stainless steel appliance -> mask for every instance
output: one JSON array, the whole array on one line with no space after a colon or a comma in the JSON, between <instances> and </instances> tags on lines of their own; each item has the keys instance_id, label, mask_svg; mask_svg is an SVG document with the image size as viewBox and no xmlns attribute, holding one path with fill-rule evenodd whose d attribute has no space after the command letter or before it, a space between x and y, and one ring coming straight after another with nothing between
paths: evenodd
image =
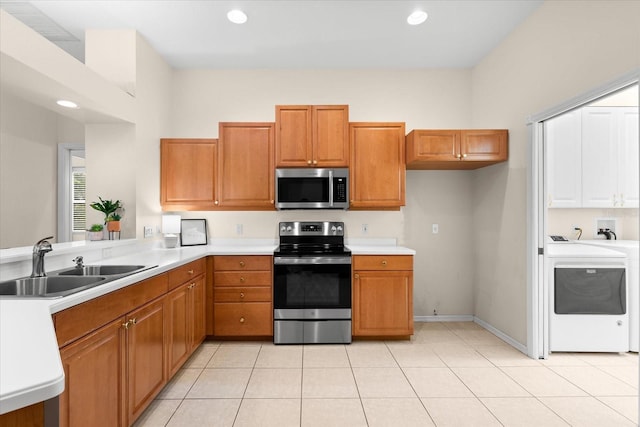
<instances>
[{"instance_id":1,"label":"stainless steel appliance","mask_svg":"<svg viewBox=\"0 0 640 427\"><path fill-rule=\"evenodd\" d=\"M348 168L339 168L335 169L325 168L296 168L292 169L276 169L275 175L276 185L276 201L275 205L277 209L349 209L349 185L348 181L349 173Z\"/></svg>"},{"instance_id":2,"label":"stainless steel appliance","mask_svg":"<svg viewBox=\"0 0 640 427\"><path fill-rule=\"evenodd\" d=\"M351 343L351 309L352 305L351 282L351 253L344 245L344 222L280 222L279 227L280 244L274 254L274 344L329 343Z\"/></svg>"}]
</instances>

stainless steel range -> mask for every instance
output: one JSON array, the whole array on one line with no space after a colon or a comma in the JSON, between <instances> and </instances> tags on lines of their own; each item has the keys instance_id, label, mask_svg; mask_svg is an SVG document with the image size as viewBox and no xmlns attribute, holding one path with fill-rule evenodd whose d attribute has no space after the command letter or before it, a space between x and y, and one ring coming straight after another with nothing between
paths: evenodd
<instances>
[{"instance_id":1,"label":"stainless steel range","mask_svg":"<svg viewBox=\"0 0 640 427\"><path fill-rule=\"evenodd\" d=\"M344 222L280 222L279 227L280 244L274 254L274 344L329 343L351 343L351 309L352 305L351 284L351 253L344 245Z\"/></svg>"}]
</instances>

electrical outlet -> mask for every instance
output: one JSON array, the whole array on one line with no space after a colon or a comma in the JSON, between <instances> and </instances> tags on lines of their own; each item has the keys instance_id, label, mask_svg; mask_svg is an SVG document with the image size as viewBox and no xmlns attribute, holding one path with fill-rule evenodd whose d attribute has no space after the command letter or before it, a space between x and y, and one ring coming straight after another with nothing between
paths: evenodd
<instances>
[{"instance_id":1,"label":"electrical outlet","mask_svg":"<svg viewBox=\"0 0 640 427\"><path fill-rule=\"evenodd\" d=\"M102 251L102 258L110 258L112 255L112 248L110 247L106 248L103 248Z\"/></svg>"},{"instance_id":2,"label":"electrical outlet","mask_svg":"<svg viewBox=\"0 0 640 427\"><path fill-rule=\"evenodd\" d=\"M153 227L151 226L144 226L144 238L149 238L153 237Z\"/></svg>"},{"instance_id":3,"label":"electrical outlet","mask_svg":"<svg viewBox=\"0 0 640 427\"><path fill-rule=\"evenodd\" d=\"M438 234L439 232L439 224L432 224L432 233L434 234Z\"/></svg>"},{"instance_id":4,"label":"electrical outlet","mask_svg":"<svg viewBox=\"0 0 640 427\"><path fill-rule=\"evenodd\" d=\"M236 234L238 235L242 235L243 233L243 224L236 224Z\"/></svg>"},{"instance_id":5,"label":"electrical outlet","mask_svg":"<svg viewBox=\"0 0 640 427\"><path fill-rule=\"evenodd\" d=\"M361 233L363 234L367 234L368 232L368 224L362 224L361 229Z\"/></svg>"}]
</instances>

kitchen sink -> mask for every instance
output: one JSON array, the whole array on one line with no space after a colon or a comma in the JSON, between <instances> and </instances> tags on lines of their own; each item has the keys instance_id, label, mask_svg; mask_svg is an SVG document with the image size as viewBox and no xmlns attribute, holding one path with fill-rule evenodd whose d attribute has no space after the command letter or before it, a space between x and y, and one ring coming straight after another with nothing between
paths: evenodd
<instances>
[{"instance_id":1,"label":"kitchen sink","mask_svg":"<svg viewBox=\"0 0 640 427\"><path fill-rule=\"evenodd\" d=\"M114 275L131 274L146 269L147 267L143 265L88 265L81 267L76 267L60 271L54 273L60 276L91 276Z\"/></svg>"},{"instance_id":2,"label":"kitchen sink","mask_svg":"<svg viewBox=\"0 0 640 427\"><path fill-rule=\"evenodd\" d=\"M98 276L75 277L63 276L47 276L34 278L28 277L0 282L0 296L31 297L41 297L50 298L66 296L101 284L105 282L106 277Z\"/></svg>"}]
</instances>

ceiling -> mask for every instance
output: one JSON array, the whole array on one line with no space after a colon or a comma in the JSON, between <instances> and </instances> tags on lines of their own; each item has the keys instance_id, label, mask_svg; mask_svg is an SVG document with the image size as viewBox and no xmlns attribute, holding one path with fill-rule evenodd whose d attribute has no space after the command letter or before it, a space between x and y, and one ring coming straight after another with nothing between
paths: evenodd
<instances>
[{"instance_id":1,"label":"ceiling","mask_svg":"<svg viewBox=\"0 0 640 427\"><path fill-rule=\"evenodd\" d=\"M88 29L136 29L170 65L176 68L299 68L331 69L350 68L472 68L542 4L543 0L501 0L379 1L375 0L301 1L124 0L69 0L65 1L51 0L30 1L20 0L0 0L1 7L42 34L84 63L84 32ZM406 21L407 16L416 9L423 9L429 16L426 22L417 26L409 26ZM240 8L248 15L248 22L242 25L233 24L226 19L227 11Z\"/></svg>"}]
</instances>

